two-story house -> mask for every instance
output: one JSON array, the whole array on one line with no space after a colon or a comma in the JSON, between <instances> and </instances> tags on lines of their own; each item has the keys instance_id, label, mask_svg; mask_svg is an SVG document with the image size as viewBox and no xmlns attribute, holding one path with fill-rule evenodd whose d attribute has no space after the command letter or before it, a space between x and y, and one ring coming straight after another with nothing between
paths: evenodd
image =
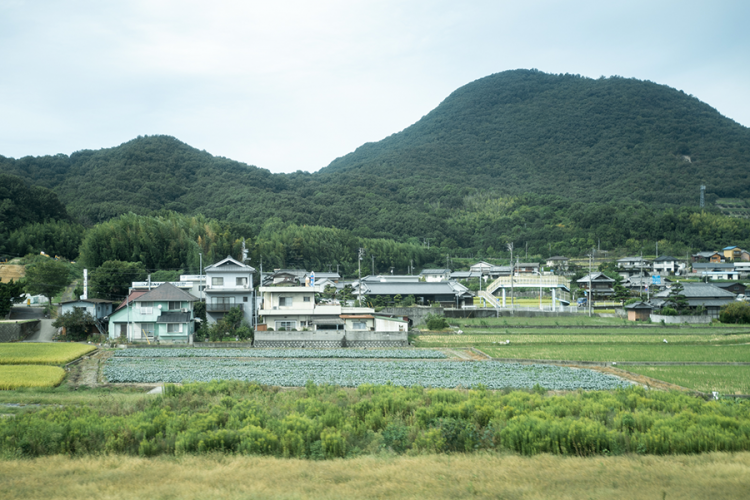
<instances>
[{"instance_id":1,"label":"two-story house","mask_svg":"<svg viewBox=\"0 0 750 500\"><path fill-rule=\"evenodd\" d=\"M124 336L129 342L163 341L177 343L187 343L194 332L194 324L193 305L198 299L189 293L179 289L169 283L165 283L149 291L145 290L132 291L126 300L110 315L109 326L109 337L113 339Z\"/></svg>"},{"instance_id":2,"label":"two-story house","mask_svg":"<svg viewBox=\"0 0 750 500\"><path fill-rule=\"evenodd\" d=\"M348 346L365 347L394 347L407 345L407 321L387 319L374 314L374 309L365 307L349 307L338 304L328 304L316 303L315 295L322 291L319 285L313 286L303 286L294 281L289 283L281 282L276 285L263 286L258 289L262 297L262 304L258 313L262 321L256 330L254 347L344 347ZM392 331L382 331L377 328L392 328Z\"/></svg>"},{"instance_id":3,"label":"two-story house","mask_svg":"<svg viewBox=\"0 0 750 500\"><path fill-rule=\"evenodd\" d=\"M594 297L601 296L610 296L614 295L614 290L613 288L615 281L604 274L600 272L594 272L576 281L580 289L587 290L587 296L590 289Z\"/></svg>"},{"instance_id":4,"label":"two-story house","mask_svg":"<svg viewBox=\"0 0 750 500\"><path fill-rule=\"evenodd\" d=\"M652 267L653 273L660 275L670 275L681 274L685 269L685 264L679 262L676 258L669 256L661 256L653 260Z\"/></svg>"},{"instance_id":5,"label":"two-story house","mask_svg":"<svg viewBox=\"0 0 750 500\"><path fill-rule=\"evenodd\" d=\"M205 275L206 283L204 291L206 306L207 319L209 324L217 323L231 308L238 307L242 309L245 318L251 326L255 326L255 321L253 276L255 269L228 256L219 262L205 268Z\"/></svg>"}]
</instances>

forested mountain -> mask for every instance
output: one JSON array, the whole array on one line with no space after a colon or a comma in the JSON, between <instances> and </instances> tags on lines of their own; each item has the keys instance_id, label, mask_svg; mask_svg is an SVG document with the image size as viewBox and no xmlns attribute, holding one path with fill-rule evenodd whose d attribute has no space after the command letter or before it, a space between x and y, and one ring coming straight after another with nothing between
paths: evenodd
<instances>
[{"instance_id":1,"label":"forested mountain","mask_svg":"<svg viewBox=\"0 0 750 500\"><path fill-rule=\"evenodd\" d=\"M448 252L461 248L493 255L513 241L540 255L581 252L595 244L634 252L658 239L661 248L683 256L685 250L727 244L750 245L747 221L721 217L711 212L711 202L719 198L750 198L750 130L726 118L706 104L679 91L654 83L616 77L593 80L574 75L551 75L532 70L517 70L491 75L460 88L414 125L377 143L368 143L315 173L277 174L200 151L168 136L140 137L114 148L45 157L0 158L0 172L21 175L29 182L55 191L73 218L88 227L128 212L157 216L166 210L247 225L238 234L254 238L271 217L300 226L319 226L349 230L352 237L386 238L415 243L425 238ZM700 184L707 185L708 213L701 214L697 208ZM31 241L17 234L14 240L32 249Z\"/></svg>"}]
</instances>

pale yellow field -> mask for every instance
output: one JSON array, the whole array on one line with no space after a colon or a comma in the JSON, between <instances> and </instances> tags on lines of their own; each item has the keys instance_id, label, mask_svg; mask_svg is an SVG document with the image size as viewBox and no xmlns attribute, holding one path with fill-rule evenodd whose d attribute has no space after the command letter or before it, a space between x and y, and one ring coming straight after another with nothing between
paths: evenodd
<instances>
[{"instance_id":1,"label":"pale yellow field","mask_svg":"<svg viewBox=\"0 0 750 500\"><path fill-rule=\"evenodd\" d=\"M87 353L96 349L93 345L74 343L5 343L0 345L0 365L7 364L17 365L20 364L41 364L58 365L70 362Z\"/></svg>"},{"instance_id":2,"label":"pale yellow field","mask_svg":"<svg viewBox=\"0 0 750 500\"><path fill-rule=\"evenodd\" d=\"M395 499L494 498L533 499L746 499L750 490L750 453L716 454L659 457L643 456L572 458L543 455L530 458L489 454L402 457L380 456L322 462L253 457L221 456L147 459L117 456L78 459L58 456L27 460L0 460L0 475L3 479L2 498L6 500L104 498L109 499L249 499L283 498L288 499Z\"/></svg>"},{"instance_id":3,"label":"pale yellow field","mask_svg":"<svg viewBox=\"0 0 750 500\"><path fill-rule=\"evenodd\" d=\"M19 388L42 387L54 387L60 384L64 378L66 373L62 368L54 366L36 365L0 365L0 390L10 390Z\"/></svg>"}]
</instances>

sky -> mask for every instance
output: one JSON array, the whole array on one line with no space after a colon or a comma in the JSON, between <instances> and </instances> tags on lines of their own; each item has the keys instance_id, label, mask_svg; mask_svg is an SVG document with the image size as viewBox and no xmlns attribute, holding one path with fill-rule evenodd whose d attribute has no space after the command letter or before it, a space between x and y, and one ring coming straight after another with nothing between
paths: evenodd
<instances>
[{"instance_id":1,"label":"sky","mask_svg":"<svg viewBox=\"0 0 750 500\"><path fill-rule=\"evenodd\" d=\"M341 0L263 1L120 0L116 2L81 0L0 0L0 155L16 158L114 147L142 135L168 134L200 150L277 172L316 171L367 142L376 142L415 123L456 89L484 76L511 69L534 68L549 73L572 73L594 78L616 75L664 84L692 95L744 126L750 126L750 1L728 1L543 1Z\"/></svg>"}]
</instances>

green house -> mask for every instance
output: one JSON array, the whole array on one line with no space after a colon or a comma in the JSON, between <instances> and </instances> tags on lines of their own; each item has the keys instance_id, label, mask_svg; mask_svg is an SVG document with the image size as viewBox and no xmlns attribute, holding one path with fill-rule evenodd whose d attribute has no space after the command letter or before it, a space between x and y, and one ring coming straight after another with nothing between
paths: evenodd
<instances>
[{"instance_id":1,"label":"green house","mask_svg":"<svg viewBox=\"0 0 750 500\"><path fill-rule=\"evenodd\" d=\"M122 337L131 342L144 342L157 340L178 343L187 343L194 332L194 322L193 303L200 300L187 292L179 289L167 282L152 290L141 290L133 291L125 301L110 315L108 331L111 339Z\"/></svg>"}]
</instances>

